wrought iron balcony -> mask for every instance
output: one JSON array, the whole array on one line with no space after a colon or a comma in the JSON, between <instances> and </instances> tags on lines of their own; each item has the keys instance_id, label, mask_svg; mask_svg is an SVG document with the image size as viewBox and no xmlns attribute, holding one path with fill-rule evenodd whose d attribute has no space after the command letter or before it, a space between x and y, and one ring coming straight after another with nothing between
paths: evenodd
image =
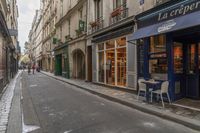
<instances>
[{"instance_id":1,"label":"wrought iron balcony","mask_svg":"<svg viewBox=\"0 0 200 133\"><path fill-rule=\"evenodd\" d=\"M92 33L103 28L104 27L103 23L104 23L103 17L100 17L98 18L94 21L89 23L90 25L90 32Z\"/></svg>"},{"instance_id":2,"label":"wrought iron balcony","mask_svg":"<svg viewBox=\"0 0 200 133\"><path fill-rule=\"evenodd\" d=\"M111 14L110 19L110 25L111 25L120 21L128 17L128 13L127 2L124 2L126 3L122 3L124 4L120 6L116 8L115 8Z\"/></svg>"}]
</instances>

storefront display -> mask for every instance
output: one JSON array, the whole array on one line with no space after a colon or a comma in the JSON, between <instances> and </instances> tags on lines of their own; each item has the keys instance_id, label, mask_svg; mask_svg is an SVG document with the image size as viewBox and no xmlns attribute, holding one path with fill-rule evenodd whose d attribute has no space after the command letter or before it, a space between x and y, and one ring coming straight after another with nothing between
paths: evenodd
<instances>
[{"instance_id":1,"label":"storefront display","mask_svg":"<svg viewBox=\"0 0 200 133\"><path fill-rule=\"evenodd\" d=\"M98 82L103 83L114 86L120 86L125 87L126 85L126 78L127 74L126 67L126 37L122 37L124 38L119 38L115 40L111 40L104 43L98 44L98 67Z\"/></svg>"},{"instance_id":2,"label":"storefront display","mask_svg":"<svg viewBox=\"0 0 200 133\"><path fill-rule=\"evenodd\" d=\"M150 45L149 60L150 60L149 63L149 73L152 74L166 74L167 72L167 63L166 46L166 39L164 35L158 35L160 36L155 36L150 38Z\"/></svg>"},{"instance_id":3,"label":"storefront display","mask_svg":"<svg viewBox=\"0 0 200 133\"><path fill-rule=\"evenodd\" d=\"M174 48L173 46L174 52L174 71L176 74L180 74L183 73L183 44L182 43L174 42Z\"/></svg>"}]
</instances>

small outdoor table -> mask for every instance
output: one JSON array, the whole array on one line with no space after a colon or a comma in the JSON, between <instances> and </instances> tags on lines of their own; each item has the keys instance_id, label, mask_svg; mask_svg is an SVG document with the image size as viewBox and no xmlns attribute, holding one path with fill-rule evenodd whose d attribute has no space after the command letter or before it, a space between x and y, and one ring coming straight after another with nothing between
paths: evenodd
<instances>
[{"instance_id":1,"label":"small outdoor table","mask_svg":"<svg viewBox=\"0 0 200 133\"><path fill-rule=\"evenodd\" d=\"M155 86L160 84L160 82L156 81L146 80L148 81L142 81L142 83L146 84L146 102L150 103L149 102L149 91L150 87L153 87L154 90Z\"/></svg>"}]
</instances>

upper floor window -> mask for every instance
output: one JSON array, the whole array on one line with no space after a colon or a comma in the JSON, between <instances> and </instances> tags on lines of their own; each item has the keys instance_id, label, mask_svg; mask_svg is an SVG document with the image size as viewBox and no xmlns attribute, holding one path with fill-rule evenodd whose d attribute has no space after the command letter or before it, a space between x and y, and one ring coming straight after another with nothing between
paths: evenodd
<instances>
[{"instance_id":1,"label":"upper floor window","mask_svg":"<svg viewBox=\"0 0 200 133\"><path fill-rule=\"evenodd\" d=\"M83 18L83 8L80 8L79 11L79 17L81 21Z\"/></svg>"},{"instance_id":2,"label":"upper floor window","mask_svg":"<svg viewBox=\"0 0 200 133\"><path fill-rule=\"evenodd\" d=\"M103 0L94 0L95 4L95 19L97 19L103 16Z\"/></svg>"},{"instance_id":3,"label":"upper floor window","mask_svg":"<svg viewBox=\"0 0 200 133\"><path fill-rule=\"evenodd\" d=\"M113 0L113 1L114 6L113 4L114 8L113 6L114 9L118 8L126 3L126 0Z\"/></svg>"}]
</instances>

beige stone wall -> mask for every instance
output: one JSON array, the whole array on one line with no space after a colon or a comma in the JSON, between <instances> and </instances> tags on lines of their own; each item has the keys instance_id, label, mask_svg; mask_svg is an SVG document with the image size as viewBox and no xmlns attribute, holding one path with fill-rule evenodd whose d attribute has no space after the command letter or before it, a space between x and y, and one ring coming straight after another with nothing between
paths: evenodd
<instances>
[{"instance_id":1,"label":"beige stone wall","mask_svg":"<svg viewBox=\"0 0 200 133\"><path fill-rule=\"evenodd\" d=\"M86 46L85 42L86 43L84 39L83 41L79 41L79 42L72 44L74 45L69 45L69 50L68 48L69 52L69 57L70 71L70 77L72 77L73 70L76 68L72 65L74 64L73 61L73 57L76 50L81 50L83 53L85 58L86 56L85 51L86 49L85 44Z\"/></svg>"},{"instance_id":2,"label":"beige stone wall","mask_svg":"<svg viewBox=\"0 0 200 133\"><path fill-rule=\"evenodd\" d=\"M109 0L103 0L103 13L104 27L106 27L110 26L110 18L112 11L113 13L114 8L113 1ZM133 16L139 13L140 11L139 2L136 0L127 0L128 16L129 17ZM90 32L90 27L89 23L95 21L95 4L94 0L88 0L88 13L87 17L88 21L87 28L88 26L88 32ZM150 0L146 0L148 1Z\"/></svg>"}]
</instances>

